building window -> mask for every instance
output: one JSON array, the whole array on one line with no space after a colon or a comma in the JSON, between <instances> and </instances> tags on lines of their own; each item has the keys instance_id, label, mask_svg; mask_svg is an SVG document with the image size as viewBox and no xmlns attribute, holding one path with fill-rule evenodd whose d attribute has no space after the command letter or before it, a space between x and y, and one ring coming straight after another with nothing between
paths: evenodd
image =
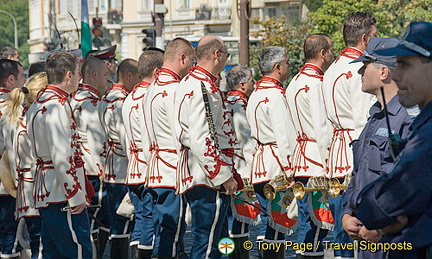
<instances>
[{"instance_id":1,"label":"building window","mask_svg":"<svg viewBox=\"0 0 432 259\"><path fill-rule=\"evenodd\" d=\"M190 0L181 0L181 8L184 9L189 9L191 5L190 4Z\"/></svg>"},{"instance_id":2,"label":"building window","mask_svg":"<svg viewBox=\"0 0 432 259\"><path fill-rule=\"evenodd\" d=\"M287 5L281 7L282 15L284 15L286 18L286 24L293 24L299 22L301 19L301 3L297 2L292 2Z\"/></svg>"},{"instance_id":3,"label":"building window","mask_svg":"<svg viewBox=\"0 0 432 259\"><path fill-rule=\"evenodd\" d=\"M277 14L276 7L272 6L270 7L266 7L266 10L265 15L269 17L277 17Z\"/></svg>"}]
</instances>

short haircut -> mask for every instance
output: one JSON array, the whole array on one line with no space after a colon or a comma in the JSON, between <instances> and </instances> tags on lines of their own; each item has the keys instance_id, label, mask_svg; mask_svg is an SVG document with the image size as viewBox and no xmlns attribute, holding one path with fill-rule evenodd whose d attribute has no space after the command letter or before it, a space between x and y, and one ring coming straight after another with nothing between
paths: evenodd
<instances>
[{"instance_id":1,"label":"short haircut","mask_svg":"<svg viewBox=\"0 0 432 259\"><path fill-rule=\"evenodd\" d=\"M179 37L176 38L170 41L166 47L164 57L164 61L172 61L181 53L185 53L186 56L190 57L194 55L194 49L192 43L187 40L183 38Z\"/></svg>"},{"instance_id":2,"label":"short haircut","mask_svg":"<svg viewBox=\"0 0 432 259\"><path fill-rule=\"evenodd\" d=\"M42 72L45 72L45 63L43 62L37 62L39 63L34 63L30 65L28 73L29 78L30 77L35 74Z\"/></svg>"},{"instance_id":3,"label":"short haircut","mask_svg":"<svg viewBox=\"0 0 432 259\"><path fill-rule=\"evenodd\" d=\"M260 71L264 75L266 75L272 72L273 70L274 65L279 63L284 62L287 57L287 54L285 48L276 46L270 46L265 49L260 53L258 58Z\"/></svg>"},{"instance_id":4,"label":"short haircut","mask_svg":"<svg viewBox=\"0 0 432 259\"><path fill-rule=\"evenodd\" d=\"M125 59L119 64L117 71L117 75L119 79L123 77L125 75L130 72L134 74L138 74L139 73L138 69L138 65L136 60L129 58Z\"/></svg>"},{"instance_id":5,"label":"short haircut","mask_svg":"<svg viewBox=\"0 0 432 259\"><path fill-rule=\"evenodd\" d=\"M204 42L202 42L202 39L200 39L196 48L196 57L198 60L205 59L209 59L214 52L214 51L219 50L223 50L224 46L223 42L220 39L217 38L213 39L207 40Z\"/></svg>"},{"instance_id":6,"label":"short haircut","mask_svg":"<svg viewBox=\"0 0 432 259\"><path fill-rule=\"evenodd\" d=\"M247 82L251 79L252 75L252 69L248 67L242 66L235 66L228 71L225 77L226 77L227 87L229 91L233 91L238 89L239 88L239 84L243 82Z\"/></svg>"},{"instance_id":7,"label":"short haircut","mask_svg":"<svg viewBox=\"0 0 432 259\"><path fill-rule=\"evenodd\" d=\"M82 66L81 69L81 73L84 81L86 81L87 77L92 73L95 71L100 71L101 69L105 69L105 65L103 61L101 59L89 56L85 61Z\"/></svg>"},{"instance_id":8,"label":"short haircut","mask_svg":"<svg viewBox=\"0 0 432 259\"><path fill-rule=\"evenodd\" d=\"M317 58L322 48L326 53L331 47L331 43L329 42L330 38L327 34L319 33L315 33L317 34L312 34L307 37L305 41L303 49L304 49L305 60L308 61L308 60L312 60Z\"/></svg>"},{"instance_id":9,"label":"short haircut","mask_svg":"<svg viewBox=\"0 0 432 259\"><path fill-rule=\"evenodd\" d=\"M373 26L376 26L376 21L375 17L371 14L367 12L353 12L348 15L345 20L343 30L343 36L346 46L356 46L360 41L363 34L369 35L371 31Z\"/></svg>"},{"instance_id":10,"label":"short haircut","mask_svg":"<svg viewBox=\"0 0 432 259\"><path fill-rule=\"evenodd\" d=\"M161 68L163 64L164 54L163 55L160 51L152 50L145 50L140 56L138 62L138 68L139 72L143 78L151 77L154 69L156 68L160 69Z\"/></svg>"},{"instance_id":11,"label":"short haircut","mask_svg":"<svg viewBox=\"0 0 432 259\"><path fill-rule=\"evenodd\" d=\"M18 50L15 48L10 46L6 46L2 48L0 52L0 59L8 59L9 55L10 56L14 57L18 55Z\"/></svg>"},{"instance_id":12,"label":"short haircut","mask_svg":"<svg viewBox=\"0 0 432 259\"><path fill-rule=\"evenodd\" d=\"M23 66L18 62L13 60L5 59L1 59L0 62L0 86L4 86L3 87L6 85L7 78L11 75L12 75L16 78L18 77L19 69L18 71L19 66Z\"/></svg>"},{"instance_id":13,"label":"short haircut","mask_svg":"<svg viewBox=\"0 0 432 259\"><path fill-rule=\"evenodd\" d=\"M67 72L70 71L75 75L75 70L79 63L79 59L78 55L65 51L58 51L53 53L48 56L46 61L45 66L49 84L57 84L63 82L64 79Z\"/></svg>"}]
</instances>

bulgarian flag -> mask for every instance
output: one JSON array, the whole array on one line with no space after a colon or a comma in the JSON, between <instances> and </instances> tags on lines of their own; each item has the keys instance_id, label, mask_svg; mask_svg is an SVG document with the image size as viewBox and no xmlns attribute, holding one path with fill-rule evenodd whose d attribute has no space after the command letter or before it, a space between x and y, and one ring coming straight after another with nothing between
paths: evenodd
<instances>
[{"instance_id":1,"label":"bulgarian flag","mask_svg":"<svg viewBox=\"0 0 432 259\"><path fill-rule=\"evenodd\" d=\"M88 4L87 0L81 0L81 46L82 54L83 58L85 58L87 54L92 48L92 39L89 22L88 5Z\"/></svg>"}]
</instances>

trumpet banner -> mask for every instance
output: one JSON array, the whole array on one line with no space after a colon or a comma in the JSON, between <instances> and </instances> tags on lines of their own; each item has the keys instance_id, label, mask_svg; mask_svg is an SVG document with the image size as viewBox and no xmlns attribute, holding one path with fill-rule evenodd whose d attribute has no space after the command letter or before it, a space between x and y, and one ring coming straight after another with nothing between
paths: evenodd
<instances>
[{"instance_id":1,"label":"trumpet banner","mask_svg":"<svg viewBox=\"0 0 432 259\"><path fill-rule=\"evenodd\" d=\"M233 215L237 220L244 223L256 225L260 222L259 214L261 213L260 209L262 208L257 199L253 191L238 191L231 199L231 204ZM251 204L255 205L256 207L252 206ZM243 201L249 202L247 203Z\"/></svg>"},{"instance_id":2,"label":"trumpet banner","mask_svg":"<svg viewBox=\"0 0 432 259\"><path fill-rule=\"evenodd\" d=\"M329 230L333 230L335 222L331 212L326 198L322 191L313 191L308 197L308 205L310 213L311 218L317 227Z\"/></svg>"},{"instance_id":3,"label":"trumpet banner","mask_svg":"<svg viewBox=\"0 0 432 259\"><path fill-rule=\"evenodd\" d=\"M269 225L276 230L283 233L287 235L291 235L296 230L298 225L296 219L292 219L288 217L287 211L290 206L295 206L294 196L292 189L286 189L276 192L276 196L274 200L269 200L268 202L267 211L271 218L269 218Z\"/></svg>"}]
</instances>

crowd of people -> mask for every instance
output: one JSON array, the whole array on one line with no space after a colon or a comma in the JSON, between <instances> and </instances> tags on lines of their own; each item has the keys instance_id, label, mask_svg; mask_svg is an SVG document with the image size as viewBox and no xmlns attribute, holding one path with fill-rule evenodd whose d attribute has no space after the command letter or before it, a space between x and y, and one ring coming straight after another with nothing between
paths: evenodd
<instances>
[{"instance_id":1,"label":"crowd of people","mask_svg":"<svg viewBox=\"0 0 432 259\"><path fill-rule=\"evenodd\" d=\"M115 46L91 52L83 59L71 52L57 51L50 54L42 66L34 67L26 81L17 50L9 47L1 50L0 71L0 152L2 156L0 163L0 258L18 258L23 248L17 238L19 220L26 222L31 258L103 258L108 242L112 259L143 258L220 258L223 254L218 244L222 237L230 237L235 247L229 258L249 258L249 249L244 245L250 238L249 225L262 222L257 242L269 244L258 249L259 258L285 258L285 235L297 233L296 258L324 258L324 250L329 248L324 239L331 230L334 258L432 258L430 219L432 215L432 189L429 185L432 175L427 163L431 153L432 79L432 23L413 21L401 39L379 38L375 16L366 12L353 12L346 17L343 27L345 47L334 60L333 43L329 35L318 33L309 35L304 42L305 63L288 84L291 69L285 47L269 46L259 54L258 61L262 77L256 83L252 68L236 65L225 74L228 93L220 91L221 74L230 55L224 42L216 36L203 36L195 48L188 40L179 37L170 41L164 49L147 48L137 60L128 57L117 64ZM184 239L187 223L191 230L193 247L185 247Z\"/></svg>"}]
</instances>

